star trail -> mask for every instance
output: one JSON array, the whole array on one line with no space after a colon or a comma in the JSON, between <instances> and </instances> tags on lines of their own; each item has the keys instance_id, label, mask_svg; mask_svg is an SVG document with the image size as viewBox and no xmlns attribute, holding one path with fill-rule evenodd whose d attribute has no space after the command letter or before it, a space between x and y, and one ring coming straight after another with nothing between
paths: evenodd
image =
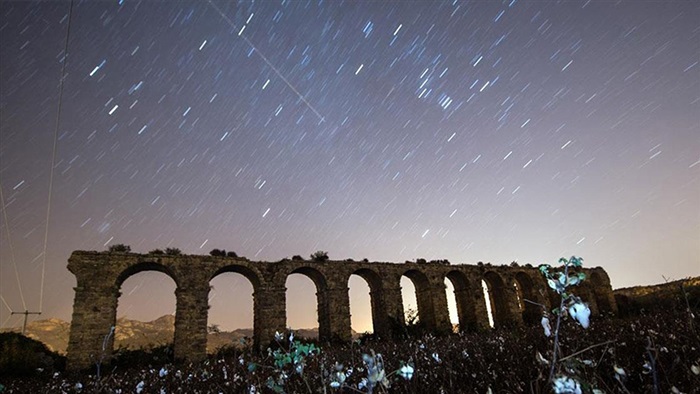
<instances>
[{"instance_id":1,"label":"star trail","mask_svg":"<svg viewBox=\"0 0 700 394\"><path fill-rule=\"evenodd\" d=\"M70 319L75 278L65 269L70 253L74 250L102 250L117 242L143 253L156 248L179 247L185 254L208 254L213 247L230 250L254 260L274 261L325 249L331 258L401 262L418 258L448 259L452 264L490 262L495 264L555 262L560 256L584 256L586 266L602 266L608 271L614 288L661 282L700 274L700 5L696 1L75 1L69 22L69 2L2 2L0 15L0 187L2 188L3 216L0 236L2 324L16 325L9 310L43 310L43 317ZM141 275L122 291L120 310L135 313L160 302L142 292L169 286L167 305L174 311L173 285L159 273ZM54 134L57 133L50 215L47 215ZM56 131L57 103L64 68L62 111ZM67 53L64 50L67 28L71 24Z\"/></svg>"}]
</instances>

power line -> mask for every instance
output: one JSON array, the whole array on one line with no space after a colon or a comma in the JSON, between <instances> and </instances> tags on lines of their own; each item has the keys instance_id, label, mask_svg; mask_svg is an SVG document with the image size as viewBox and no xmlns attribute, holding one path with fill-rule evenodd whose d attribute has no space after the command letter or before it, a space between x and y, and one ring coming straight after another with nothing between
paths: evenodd
<instances>
[{"instance_id":1,"label":"power line","mask_svg":"<svg viewBox=\"0 0 700 394\"><path fill-rule=\"evenodd\" d=\"M241 33L237 34L243 38L246 42L261 58L283 81L315 114L319 118L321 122L325 122L325 117L320 114L310 103L288 80L272 63L246 36ZM234 30L240 31L230 18L224 14L222 10L215 5L212 0L208 0L208 2L222 17Z\"/></svg>"},{"instance_id":2,"label":"power line","mask_svg":"<svg viewBox=\"0 0 700 394\"><path fill-rule=\"evenodd\" d=\"M9 311L12 312L12 308L10 308L10 307L2 295L0 293L0 298L5 306L6 306Z\"/></svg>"},{"instance_id":3,"label":"power line","mask_svg":"<svg viewBox=\"0 0 700 394\"><path fill-rule=\"evenodd\" d=\"M2 209L5 226L7 230L8 245L10 250L11 259L14 269L15 276L16 278L23 307L25 310L27 309L25 300L17 267L11 235L8 218L7 217L6 207L2 190L2 186L0 182L0 202L2 206ZM11 312L12 310L3 298L3 301Z\"/></svg>"},{"instance_id":4,"label":"power line","mask_svg":"<svg viewBox=\"0 0 700 394\"><path fill-rule=\"evenodd\" d=\"M46 264L46 252L47 248L51 207L54 172L59 128L62 109L62 102L64 86L66 65L68 61L68 47L72 17L73 5L73 0L70 0L68 19L64 49L64 57L61 69L61 76L59 86L59 93L53 143L49 185L47 206L46 223L44 238L43 253L42 267L40 291L39 310L38 314L42 312ZM27 315L25 314L25 325ZM27 313L26 308L24 313Z\"/></svg>"}]
</instances>

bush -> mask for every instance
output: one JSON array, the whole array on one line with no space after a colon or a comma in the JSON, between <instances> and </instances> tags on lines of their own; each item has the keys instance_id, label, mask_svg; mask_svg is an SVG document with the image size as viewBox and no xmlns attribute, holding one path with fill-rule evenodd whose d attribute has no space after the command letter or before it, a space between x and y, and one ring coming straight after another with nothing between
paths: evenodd
<instances>
[{"instance_id":1,"label":"bush","mask_svg":"<svg viewBox=\"0 0 700 394\"><path fill-rule=\"evenodd\" d=\"M132 349L119 348L115 352L112 362L112 366L124 369L134 368L151 364L161 365L174 362L173 344L168 344L150 348Z\"/></svg>"},{"instance_id":2,"label":"bush","mask_svg":"<svg viewBox=\"0 0 700 394\"><path fill-rule=\"evenodd\" d=\"M129 245L121 244L115 244L109 246L108 251L111 253L129 253L131 252L131 248Z\"/></svg>"},{"instance_id":3,"label":"bush","mask_svg":"<svg viewBox=\"0 0 700 394\"><path fill-rule=\"evenodd\" d=\"M210 255L216 257L222 257L226 256L226 251L224 250L214 249L210 251Z\"/></svg>"},{"instance_id":4,"label":"bush","mask_svg":"<svg viewBox=\"0 0 700 394\"><path fill-rule=\"evenodd\" d=\"M317 262L324 262L329 260L329 257L327 252L319 250L309 256L312 258L310 259Z\"/></svg>"},{"instance_id":5,"label":"bush","mask_svg":"<svg viewBox=\"0 0 700 394\"><path fill-rule=\"evenodd\" d=\"M162 255L164 254L163 250L159 249L156 249L149 251L148 254L157 255Z\"/></svg>"},{"instance_id":6,"label":"bush","mask_svg":"<svg viewBox=\"0 0 700 394\"><path fill-rule=\"evenodd\" d=\"M237 258L239 256L233 251L228 251L226 254L227 257Z\"/></svg>"},{"instance_id":7,"label":"bush","mask_svg":"<svg viewBox=\"0 0 700 394\"><path fill-rule=\"evenodd\" d=\"M166 255L177 256L182 254L180 249L176 248L167 248L166 247L165 252Z\"/></svg>"},{"instance_id":8,"label":"bush","mask_svg":"<svg viewBox=\"0 0 700 394\"><path fill-rule=\"evenodd\" d=\"M299 255L294 255L292 258L293 261L302 261L305 259Z\"/></svg>"},{"instance_id":9,"label":"bush","mask_svg":"<svg viewBox=\"0 0 700 394\"><path fill-rule=\"evenodd\" d=\"M59 355L49 350L43 343L14 332L7 332L5 333L0 333L0 375L5 376L21 376L34 375L39 368L51 370L64 368L65 362L65 357Z\"/></svg>"}]
</instances>

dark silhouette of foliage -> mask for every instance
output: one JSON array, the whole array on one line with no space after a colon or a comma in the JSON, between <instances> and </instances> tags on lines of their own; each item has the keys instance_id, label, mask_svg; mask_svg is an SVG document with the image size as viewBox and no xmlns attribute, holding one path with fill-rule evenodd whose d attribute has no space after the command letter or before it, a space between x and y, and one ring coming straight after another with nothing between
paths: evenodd
<instances>
[{"instance_id":1,"label":"dark silhouette of foliage","mask_svg":"<svg viewBox=\"0 0 700 394\"><path fill-rule=\"evenodd\" d=\"M166 247L165 252L166 255L177 256L182 254L180 249L176 248L167 248Z\"/></svg>"},{"instance_id":2,"label":"dark silhouette of foliage","mask_svg":"<svg viewBox=\"0 0 700 394\"><path fill-rule=\"evenodd\" d=\"M14 332L0 333L0 375L5 376L27 376L35 374L38 368L45 370L63 369L65 364L65 357L51 351L42 343L38 341Z\"/></svg>"},{"instance_id":3,"label":"dark silhouette of foliage","mask_svg":"<svg viewBox=\"0 0 700 394\"><path fill-rule=\"evenodd\" d=\"M115 244L109 246L108 251L111 253L127 253L131 252L131 248L129 245L121 244Z\"/></svg>"},{"instance_id":4,"label":"dark silhouette of foliage","mask_svg":"<svg viewBox=\"0 0 700 394\"><path fill-rule=\"evenodd\" d=\"M427 263L426 259L422 258L418 258L417 260L416 258L416 263L419 264L427 264Z\"/></svg>"},{"instance_id":5,"label":"dark silhouette of foliage","mask_svg":"<svg viewBox=\"0 0 700 394\"><path fill-rule=\"evenodd\" d=\"M299 255L294 255L292 258L292 260L297 261L305 260Z\"/></svg>"},{"instance_id":6,"label":"dark silhouette of foliage","mask_svg":"<svg viewBox=\"0 0 700 394\"><path fill-rule=\"evenodd\" d=\"M232 251L228 251L226 254L227 257L237 258L238 256L236 252Z\"/></svg>"},{"instance_id":7,"label":"dark silhouette of foliage","mask_svg":"<svg viewBox=\"0 0 700 394\"><path fill-rule=\"evenodd\" d=\"M210 251L210 255L216 257L222 257L226 256L226 252L227 251L218 249L214 249Z\"/></svg>"},{"instance_id":8,"label":"dark silhouette of foliage","mask_svg":"<svg viewBox=\"0 0 700 394\"><path fill-rule=\"evenodd\" d=\"M321 262L328 261L329 259L328 253L320 250L315 252L310 256L313 261Z\"/></svg>"},{"instance_id":9,"label":"dark silhouette of foliage","mask_svg":"<svg viewBox=\"0 0 700 394\"><path fill-rule=\"evenodd\" d=\"M428 263L432 264L449 265L451 265L450 261L446 259L440 259L436 260L432 260Z\"/></svg>"},{"instance_id":10,"label":"dark silhouette of foliage","mask_svg":"<svg viewBox=\"0 0 700 394\"><path fill-rule=\"evenodd\" d=\"M163 255L164 253L164 251L160 249L156 249L149 251L148 254L157 255Z\"/></svg>"},{"instance_id":11,"label":"dark silhouette of foliage","mask_svg":"<svg viewBox=\"0 0 700 394\"><path fill-rule=\"evenodd\" d=\"M174 362L173 344L167 344L151 348L131 349L118 348L115 352L114 358L111 363L112 367L127 370L137 368L144 365L158 364L162 365Z\"/></svg>"}]
</instances>

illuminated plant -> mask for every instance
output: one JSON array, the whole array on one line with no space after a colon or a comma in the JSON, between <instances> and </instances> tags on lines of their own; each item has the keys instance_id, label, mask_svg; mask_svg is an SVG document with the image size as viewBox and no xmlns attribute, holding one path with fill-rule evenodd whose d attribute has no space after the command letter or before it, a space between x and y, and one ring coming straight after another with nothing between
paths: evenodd
<instances>
[{"instance_id":1,"label":"illuminated plant","mask_svg":"<svg viewBox=\"0 0 700 394\"><path fill-rule=\"evenodd\" d=\"M551 312L557 316L553 337L553 348L551 356L551 363L543 358L542 362L550 364L550 371L548 380L551 384L555 393L571 393L578 394L582 392L581 384L576 378L562 373L558 373L557 368L559 362L564 359L559 359L560 348L559 339L562 316L567 314L586 330L590 324L590 308L582 299L571 292L571 288L578 285L585 280L586 276L581 270L583 258L573 256L569 259L562 258L558 261L564 266L554 270L549 264L543 264L538 267L540 271L546 279L549 287L561 296L559 306ZM546 311L541 321L545 335L549 337L552 333L548 315ZM569 372L576 372L576 368L569 368Z\"/></svg>"}]
</instances>

